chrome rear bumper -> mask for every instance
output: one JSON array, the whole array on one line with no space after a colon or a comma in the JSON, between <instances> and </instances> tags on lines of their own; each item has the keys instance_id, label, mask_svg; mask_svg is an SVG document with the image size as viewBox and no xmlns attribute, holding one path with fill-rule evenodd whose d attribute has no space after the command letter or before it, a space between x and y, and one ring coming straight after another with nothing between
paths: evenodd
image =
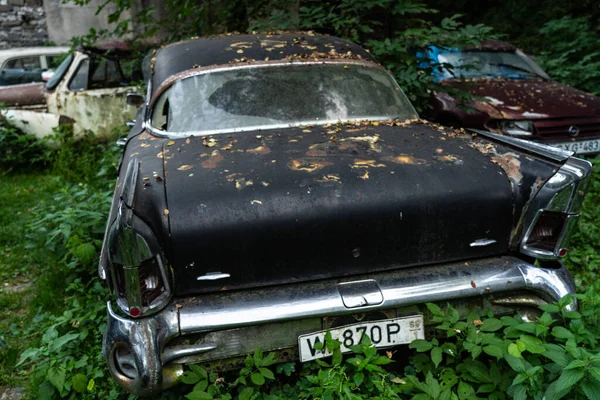
<instances>
[{"instance_id":1,"label":"chrome rear bumper","mask_svg":"<svg viewBox=\"0 0 600 400\"><path fill-rule=\"evenodd\" d=\"M174 300L161 313L139 320L119 317L108 303L108 321L103 344L103 352L113 376L127 391L140 395L157 393L175 383L182 371L182 365L174 362L185 362L190 356L215 353L224 358L240 355L248 349L226 344L235 340L226 336L231 332L244 332L243 327L263 327L292 326L296 321L317 320L324 316L336 316L391 309L430 302L500 295L527 291L545 301L554 301L574 291L572 280L564 265L556 269L538 268L512 256L398 270L347 278L233 292L222 292ZM203 340L196 344L175 346L168 344L176 337L207 332ZM287 330L284 338L277 343L278 348L294 347L297 342L297 328ZM225 330L220 340L210 340L216 332Z\"/></svg>"}]
</instances>

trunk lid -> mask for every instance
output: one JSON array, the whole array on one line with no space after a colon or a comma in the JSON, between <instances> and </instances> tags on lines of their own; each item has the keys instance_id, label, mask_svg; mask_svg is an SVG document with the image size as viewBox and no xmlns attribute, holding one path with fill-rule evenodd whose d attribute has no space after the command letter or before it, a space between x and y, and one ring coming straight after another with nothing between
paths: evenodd
<instances>
[{"instance_id":1,"label":"trunk lid","mask_svg":"<svg viewBox=\"0 0 600 400\"><path fill-rule=\"evenodd\" d=\"M292 128L182 139L165 143L163 153L171 244L168 256L174 275L175 293L179 295L246 288L343 276L389 269L483 257L507 252L513 220L513 193L505 172L484 154L469 146L470 134L466 141L440 128L419 124L388 126L384 123L370 123L363 126ZM470 246L480 238L497 241L487 246Z\"/></svg>"}]
</instances>

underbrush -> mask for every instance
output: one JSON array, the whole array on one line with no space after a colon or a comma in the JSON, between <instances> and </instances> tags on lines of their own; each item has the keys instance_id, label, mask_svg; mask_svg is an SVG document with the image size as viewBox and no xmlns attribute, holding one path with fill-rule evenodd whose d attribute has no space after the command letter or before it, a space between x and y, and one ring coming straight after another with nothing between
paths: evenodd
<instances>
[{"instance_id":1,"label":"underbrush","mask_svg":"<svg viewBox=\"0 0 600 400\"><path fill-rule=\"evenodd\" d=\"M405 364L394 366L394 349L379 353L366 340L353 348L354 354L342 356L338 342L329 339L326 343L334 357L304 364L288 363L276 364L274 356L257 351L246 359L245 368L224 375L192 365L181 380L183 385L161 395L163 399L288 399L384 399L393 398L436 399L512 398L521 399L600 398L600 355L598 349L600 302L597 280L600 216L600 175L596 170L589 187L578 230L573 238L567 260L582 294L577 295L580 312L567 310L570 298L543 307L537 320L529 323L518 316L497 318L492 315L470 315L462 320L452 307L427 306L437 326L438 337L412 342ZM31 282L31 289L14 296L6 291L0 292L0 305L5 310L0 325L0 384L26 386L30 398L111 399L128 398L110 377L101 354L101 334L105 325L105 309L108 293L97 277L96 266L116 174L119 151L113 144L97 143L88 138L77 143L63 133L61 149L43 150L43 170L27 169L0 174L4 215L0 216L0 247L3 279L13 285Z\"/></svg>"},{"instance_id":2,"label":"underbrush","mask_svg":"<svg viewBox=\"0 0 600 400\"><path fill-rule=\"evenodd\" d=\"M580 303L580 313L569 309L573 298L569 296L554 304L543 305L537 322L526 322L520 316L496 318L490 314L483 317L474 313L461 320L457 310L449 306L443 309L434 304L427 304L439 336L430 340L415 340L408 346L415 351L402 372L392 372L382 366L392 363L392 350L379 354L365 335L360 345L352 346L353 354L343 357L340 351L340 342L326 338L326 347L334 354L330 360L319 360L303 365L290 382L287 378L295 371L296 364L274 365L275 354L265 356L259 351L246 358L245 365L237 375L220 376L197 366L191 366L182 379L183 384L194 385L186 396L189 400L212 399L336 399L378 399L409 398L421 400L479 399L536 399L557 400L566 397L600 399L600 355L597 351L599 333L600 296L596 286L584 294L576 296Z\"/></svg>"}]
</instances>

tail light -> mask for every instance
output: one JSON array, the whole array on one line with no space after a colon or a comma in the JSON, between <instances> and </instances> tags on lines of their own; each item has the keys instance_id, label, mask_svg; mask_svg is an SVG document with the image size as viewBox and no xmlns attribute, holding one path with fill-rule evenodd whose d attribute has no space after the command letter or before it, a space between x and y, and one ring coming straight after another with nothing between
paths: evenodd
<instances>
[{"instance_id":1,"label":"tail light","mask_svg":"<svg viewBox=\"0 0 600 400\"><path fill-rule=\"evenodd\" d=\"M169 292L166 278L163 273L163 269L162 257L156 256L142 262L136 266L113 265L114 283L119 308L133 317L138 317L146 315L158 309L169 300Z\"/></svg>"},{"instance_id":2,"label":"tail light","mask_svg":"<svg viewBox=\"0 0 600 400\"><path fill-rule=\"evenodd\" d=\"M522 253L541 259L555 259L566 255L568 241L579 217L579 212L584 195L592 165L586 161L575 158L569 158L566 162L540 189L530 203L524 216L526 229L520 247Z\"/></svg>"},{"instance_id":3,"label":"tail light","mask_svg":"<svg viewBox=\"0 0 600 400\"><path fill-rule=\"evenodd\" d=\"M129 163L121 191L117 217L109 229L107 237L108 257L113 292L116 296L116 302L120 310L131 317L142 317L162 309L170 301L171 295L167 270L159 243L151 229L146 223L133 212L135 197L135 187L137 180L139 165L138 161L134 159Z\"/></svg>"}]
</instances>

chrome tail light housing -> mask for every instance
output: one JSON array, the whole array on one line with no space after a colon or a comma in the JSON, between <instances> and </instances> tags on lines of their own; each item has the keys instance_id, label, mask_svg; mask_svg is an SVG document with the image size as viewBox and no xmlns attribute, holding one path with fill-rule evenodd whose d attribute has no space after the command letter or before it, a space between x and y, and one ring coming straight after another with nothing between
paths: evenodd
<instances>
[{"instance_id":1,"label":"chrome tail light housing","mask_svg":"<svg viewBox=\"0 0 600 400\"><path fill-rule=\"evenodd\" d=\"M142 219L133 212L133 206L135 199L135 186L138 178L139 162L134 159L129 163L121 191L117 216L108 231L108 261L110 268L111 286L118 308L126 315L136 318L147 316L164 308L171 299L171 293L167 268L159 243L151 229Z\"/></svg>"},{"instance_id":2,"label":"chrome tail light housing","mask_svg":"<svg viewBox=\"0 0 600 400\"><path fill-rule=\"evenodd\" d=\"M574 227L576 226L591 170L591 163L571 156L559 169L540 189L530 202L524 215L524 226L525 232L520 243L520 251L524 254L543 260L551 260L563 257L567 254L567 245Z\"/></svg>"}]
</instances>

